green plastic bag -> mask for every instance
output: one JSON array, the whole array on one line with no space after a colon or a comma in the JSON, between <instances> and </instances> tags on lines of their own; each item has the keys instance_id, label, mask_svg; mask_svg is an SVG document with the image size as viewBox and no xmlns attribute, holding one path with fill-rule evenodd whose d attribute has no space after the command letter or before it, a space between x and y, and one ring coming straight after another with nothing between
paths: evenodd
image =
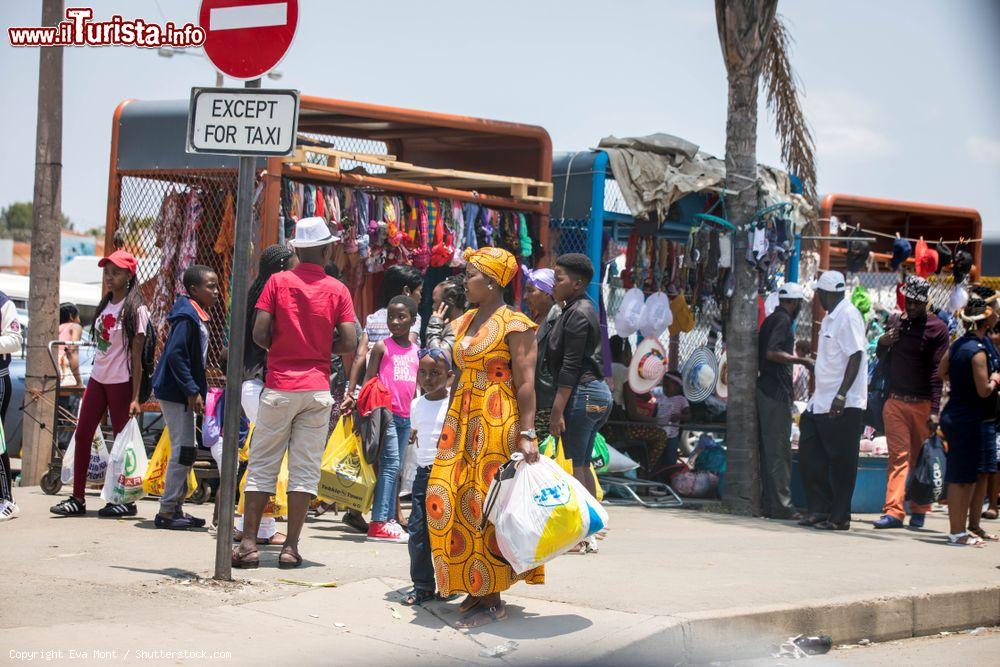
<instances>
[{"instance_id":1,"label":"green plastic bag","mask_svg":"<svg viewBox=\"0 0 1000 667\"><path fill-rule=\"evenodd\" d=\"M591 461L593 467L597 473L607 473L610 465L610 455L607 442L602 433L597 433L595 440L594 449Z\"/></svg>"}]
</instances>

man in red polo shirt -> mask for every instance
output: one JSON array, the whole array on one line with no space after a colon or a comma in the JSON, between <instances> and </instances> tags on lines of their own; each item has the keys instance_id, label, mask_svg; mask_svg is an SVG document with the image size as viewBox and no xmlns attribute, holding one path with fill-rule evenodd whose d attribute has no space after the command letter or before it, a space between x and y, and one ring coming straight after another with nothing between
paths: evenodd
<instances>
[{"instance_id":1,"label":"man in red polo shirt","mask_svg":"<svg viewBox=\"0 0 1000 667\"><path fill-rule=\"evenodd\" d=\"M269 496L274 493L283 456L288 455L288 522L287 535L279 559L279 568L296 567L302 563L298 543L310 500L316 495L333 399L330 392L331 354L352 354L356 345L355 315L350 294L344 284L326 275L324 268L332 253L333 243L340 239L332 235L322 217L298 220L295 237L290 243L301 261L295 269L274 274L267 282L256 305L257 311L253 328L253 341L267 352L267 370L251 442L246 475L243 540L233 551L233 567L249 568L259 565L256 538L261 517Z\"/></svg>"}]
</instances>

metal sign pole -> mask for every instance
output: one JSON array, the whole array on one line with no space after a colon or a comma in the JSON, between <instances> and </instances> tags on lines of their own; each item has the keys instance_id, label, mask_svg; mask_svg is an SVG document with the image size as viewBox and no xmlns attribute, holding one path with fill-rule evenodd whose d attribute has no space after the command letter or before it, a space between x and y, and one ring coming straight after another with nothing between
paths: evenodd
<instances>
[{"instance_id":1,"label":"metal sign pole","mask_svg":"<svg viewBox=\"0 0 1000 667\"><path fill-rule=\"evenodd\" d=\"M234 510L241 412L241 388L245 340L252 209L257 157L241 156L239 163L234 258L231 283L230 324L225 394L224 431L221 478L218 491L219 516L214 579L231 581L233 538ZM245 88L261 88L261 78L245 82Z\"/></svg>"}]
</instances>

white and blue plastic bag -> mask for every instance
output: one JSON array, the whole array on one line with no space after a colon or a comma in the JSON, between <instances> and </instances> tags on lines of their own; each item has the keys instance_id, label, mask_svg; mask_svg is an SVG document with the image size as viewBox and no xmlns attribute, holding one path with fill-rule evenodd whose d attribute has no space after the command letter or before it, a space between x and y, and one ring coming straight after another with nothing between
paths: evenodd
<instances>
[{"instance_id":1,"label":"white and blue plastic bag","mask_svg":"<svg viewBox=\"0 0 1000 667\"><path fill-rule=\"evenodd\" d=\"M549 458L543 456L535 465L518 461L513 479L503 483L487 517L494 525L498 545L504 557L519 575L558 556L607 526L609 517L604 509L582 484Z\"/></svg>"}]
</instances>

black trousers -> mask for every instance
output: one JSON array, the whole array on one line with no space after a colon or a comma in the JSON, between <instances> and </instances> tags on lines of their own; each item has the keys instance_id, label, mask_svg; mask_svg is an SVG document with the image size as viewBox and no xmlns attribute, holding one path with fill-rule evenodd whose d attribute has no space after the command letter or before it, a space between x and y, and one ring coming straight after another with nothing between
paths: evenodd
<instances>
[{"instance_id":1,"label":"black trousers","mask_svg":"<svg viewBox=\"0 0 1000 667\"><path fill-rule=\"evenodd\" d=\"M422 467L418 466L412 488L411 511L408 522L408 550L410 558L410 571L412 583L416 589L433 592L436 590L432 553L426 519L425 503L431 466Z\"/></svg>"},{"instance_id":2,"label":"black trousers","mask_svg":"<svg viewBox=\"0 0 1000 667\"><path fill-rule=\"evenodd\" d=\"M791 473L791 449L790 442L792 422L791 399L783 400L772 398L758 388L757 393L760 462L762 487L762 508L765 516L780 519L787 519L793 516L795 511L791 501L790 485Z\"/></svg>"},{"instance_id":3,"label":"black trousers","mask_svg":"<svg viewBox=\"0 0 1000 667\"><path fill-rule=\"evenodd\" d=\"M5 445L3 454L0 454L0 502L5 501L13 502L12 490L13 480L9 455ZM9 375L0 376L0 421L5 421L6 414L10 403L12 390L12 383Z\"/></svg>"},{"instance_id":4,"label":"black trousers","mask_svg":"<svg viewBox=\"0 0 1000 667\"><path fill-rule=\"evenodd\" d=\"M863 429L863 412L860 408L846 409L840 417L832 417L828 414L817 415L808 410L800 419L800 441L799 452L800 470L809 513L825 517L834 523L845 523L851 520L851 502L856 480L861 436Z\"/></svg>"}]
</instances>

